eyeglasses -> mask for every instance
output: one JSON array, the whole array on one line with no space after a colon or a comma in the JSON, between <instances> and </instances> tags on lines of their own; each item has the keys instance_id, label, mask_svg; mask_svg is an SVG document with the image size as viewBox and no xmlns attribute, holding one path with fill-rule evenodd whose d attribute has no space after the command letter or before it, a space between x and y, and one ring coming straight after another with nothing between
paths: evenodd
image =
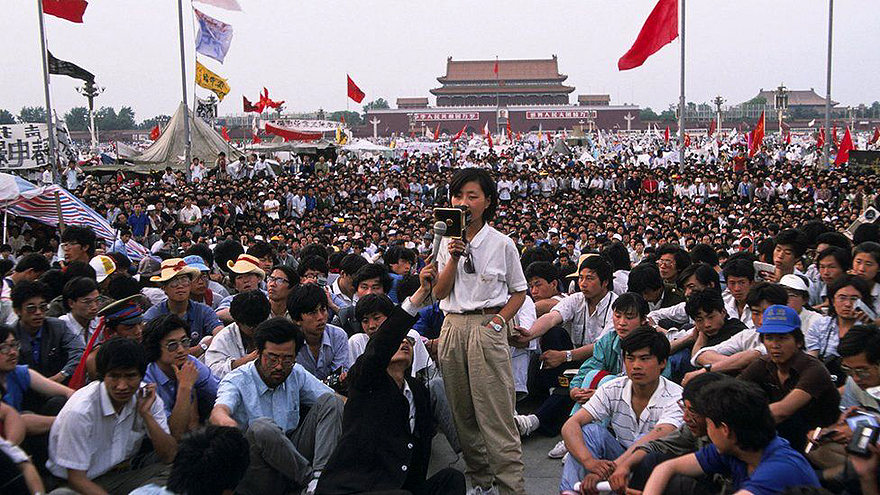
<instances>
[{"instance_id":1,"label":"eyeglasses","mask_svg":"<svg viewBox=\"0 0 880 495\"><path fill-rule=\"evenodd\" d=\"M873 371L869 368L855 368L855 369L842 365L841 369L846 375L850 376L864 380L871 378Z\"/></svg>"},{"instance_id":2,"label":"eyeglasses","mask_svg":"<svg viewBox=\"0 0 880 495\"><path fill-rule=\"evenodd\" d=\"M269 283L275 283L279 284L284 283L290 284L288 280L282 277L276 277L270 276L266 278L267 285Z\"/></svg>"},{"instance_id":3,"label":"eyeglasses","mask_svg":"<svg viewBox=\"0 0 880 495\"><path fill-rule=\"evenodd\" d=\"M84 304L88 306L94 305L98 303L98 298L81 298L76 301L80 303Z\"/></svg>"},{"instance_id":4,"label":"eyeglasses","mask_svg":"<svg viewBox=\"0 0 880 495\"><path fill-rule=\"evenodd\" d=\"M281 357L270 355L262 355L266 365L270 368L274 368L279 364L281 364L282 368L290 368L294 365L295 361L295 357L288 356L286 357Z\"/></svg>"},{"instance_id":5,"label":"eyeglasses","mask_svg":"<svg viewBox=\"0 0 880 495\"><path fill-rule=\"evenodd\" d=\"M407 337L404 337L404 341L408 342L411 347L413 347L414 346L416 341L414 337L409 336L405 336Z\"/></svg>"},{"instance_id":6,"label":"eyeglasses","mask_svg":"<svg viewBox=\"0 0 880 495\"><path fill-rule=\"evenodd\" d=\"M38 312L42 313L46 313L50 306L46 303L42 303L38 305L34 304L29 304L24 306L24 309L27 314L34 314Z\"/></svg>"},{"instance_id":7,"label":"eyeglasses","mask_svg":"<svg viewBox=\"0 0 880 495\"><path fill-rule=\"evenodd\" d=\"M16 353L20 351L20 341L12 341L12 342L0 344L0 354L11 354Z\"/></svg>"},{"instance_id":8,"label":"eyeglasses","mask_svg":"<svg viewBox=\"0 0 880 495\"><path fill-rule=\"evenodd\" d=\"M848 296L844 294L836 294L834 298L836 302L848 302L854 304L861 299L861 296Z\"/></svg>"},{"instance_id":9,"label":"eyeglasses","mask_svg":"<svg viewBox=\"0 0 880 495\"><path fill-rule=\"evenodd\" d=\"M189 338L183 338L178 341L169 341L164 344L165 349L170 352L176 351L182 346L187 349L190 345L191 341Z\"/></svg>"},{"instance_id":10,"label":"eyeglasses","mask_svg":"<svg viewBox=\"0 0 880 495\"><path fill-rule=\"evenodd\" d=\"M176 277L167 283L167 286L171 288L185 287L191 285L191 279L187 276L180 276Z\"/></svg>"}]
</instances>

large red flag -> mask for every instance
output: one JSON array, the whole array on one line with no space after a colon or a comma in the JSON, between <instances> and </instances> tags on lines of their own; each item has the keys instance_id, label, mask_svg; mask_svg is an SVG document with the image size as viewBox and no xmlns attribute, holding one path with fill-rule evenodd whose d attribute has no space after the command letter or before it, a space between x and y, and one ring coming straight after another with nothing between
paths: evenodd
<instances>
[{"instance_id":1,"label":"large red flag","mask_svg":"<svg viewBox=\"0 0 880 495\"><path fill-rule=\"evenodd\" d=\"M832 126L831 133L832 143L835 147L839 147L839 142L837 134L837 130L836 126Z\"/></svg>"},{"instance_id":2,"label":"large red flag","mask_svg":"<svg viewBox=\"0 0 880 495\"><path fill-rule=\"evenodd\" d=\"M835 165L839 165L847 162L849 157L849 152L855 149L851 136L850 132L848 127L847 127L842 141L840 143L837 156L834 162Z\"/></svg>"},{"instance_id":3,"label":"large red flag","mask_svg":"<svg viewBox=\"0 0 880 495\"><path fill-rule=\"evenodd\" d=\"M880 141L880 127L875 127L875 130L873 135L871 139L868 144L874 145L872 144L876 143L879 139Z\"/></svg>"},{"instance_id":4,"label":"large red flag","mask_svg":"<svg viewBox=\"0 0 880 495\"><path fill-rule=\"evenodd\" d=\"M754 156L761 147L763 143L765 124L765 114L763 110L754 129L751 134L752 139L751 139L749 151L749 157Z\"/></svg>"},{"instance_id":5,"label":"large red flag","mask_svg":"<svg viewBox=\"0 0 880 495\"><path fill-rule=\"evenodd\" d=\"M817 148L821 149L824 148L825 140L825 131L824 127L819 129L820 130L817 136L817 140L816 144Z\"/></svg>"},{"instance_id":6,"label":"large red flag","mask_svg":"<svg viewBox=\"0 0 880 495\"><path fill-rule=\"evenodd\" d=\"M678 0L659 0L652 12L648 17L632 47L618 61L618 70L628 70L642 65L647 58L678 37Z\"/></svg>"},{"instance_id":7,"label":"large red flag","mask_svg":"<svg viewBox=\"0 0 880 495\"><path fill-rule=\"evenodd\" d=\"M439 122L434 133L433 140L436 142L440 135L440 124Z\"/></svg>"},{"instance_id":8,"label":"large red flag","mask_svg":"<svg viewBox=\"0 0 880 495\"><path fill-rule=\"evenodd\" d=\"M255 144L260 144L262 141L256 133L253 133L252 143Z\"/></svg>"},{"instance_id":9,"label":"large red flag","mask_svg":"<svg viewBox=\"0 0 880 495\"><path fill-rule=\"evenodd\" d=\"M152 128L149 136L151 140L155 141L156 140L160 137L161 133L160 127L158 124Z\"/></svg>"},{"instance_id":10,"label":"large red flag","mask_svg":"<svg viewBox=\"0 0 880 495\"><path fill-rule=\"evenodd\" d=\"M222 128L222 136L224 140L228 142L232 140L228 134L228 130L225 126L223 127Z\"/></svg>"},{"instance_id":11,"label":"large red flag","mask_svg":"<svg viewBox=\"0 0 880 495\"><path fill-rule=\"evenodd\" d=\"M708 137L712 137L716 129L716 121L717 120L713 119L710 124L710 126L708 130Z\"/></svg>"},{"instance_id":12,"label":"large red flag","mask_svg":"<svg viewBox=\"0 0 880 495\"><path fill-rule=\"evenodd\" d=\"M664 137L664 144L667 145L668 145L670 136L670 130L668 125L667 125L665 130Z\"/></svg>"},{"instance_id":13,"label":"large red flag","mask_svg":"<svg viewBox=\"0 0 880 495\"><path fill-rule=\"evenodd\" d=\"M365 94L355 83L348 75L347 77L347 89L348 97L355 101L357 103L361 103L365 96Z\"/></svg>"},{"instance_id":14,"label":"large red flag","mask_svg":"<svg viewBox=\"0 0 880 495\"><path fill-rule=\"evenodd\" d=\"M43 8L44 13L68 20L75 23L83 23L83 16L88 4L85 0L42 0Z\"/></svg>"},{"instance_id":15,"label":"large red flag","mask_svg":"<svg viewBox=\"0 0 880 495\"><path fill-rule=\"evenodd\" d=\"M688 134L685 134L684 143L684 147L687 148L690 146L691 142L690 138Z\"/></svg>"}]
</instances>

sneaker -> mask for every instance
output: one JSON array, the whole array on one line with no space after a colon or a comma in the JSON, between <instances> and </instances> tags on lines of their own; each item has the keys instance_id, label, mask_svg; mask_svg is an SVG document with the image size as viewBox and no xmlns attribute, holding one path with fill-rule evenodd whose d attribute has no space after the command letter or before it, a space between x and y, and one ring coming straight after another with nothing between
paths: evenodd
<instances>
[{"instance_id":1,"label":"sneaker","mask_svg":"<svg viewBox=\"0 0 880 495\"><path fill-rule=\"evenodd\" d=\"M303 495L312 495L315 493L317 486L319 478L315 477L308 484L305 491L304 490Z\"/></svg>"},{"instance_id":2,"label":"sneaker","mask_svg":"<svg viewBox=\"0 0 880 495\"><path fill-rule=\"evenodd\" d=\"M524 437L529 435L537 429L540 424L540 422L536 415L515 415L514 418L519 434Z\"/></svg>"},{"instance_id":3,"label":"sneaker","mask_svg":"<svg viewBox=\"0 0 880 495\"><path fill-rule=\"evenodd\" d=\"M548 457L552 459L561 459L568 452L566 447L564 441L559 441L548 453Z\"/></svg>"},{"instance_id":4,"label":"sneaker","mask_svg":"<svg viewBox=\"0 0 880 495\"><path fill-rule=\"evenodd\" d=\"M567 460L570 456L570 452L569 454L567 451L561 459L561 463L564 465Z\"/></svg>"}]
</instances>

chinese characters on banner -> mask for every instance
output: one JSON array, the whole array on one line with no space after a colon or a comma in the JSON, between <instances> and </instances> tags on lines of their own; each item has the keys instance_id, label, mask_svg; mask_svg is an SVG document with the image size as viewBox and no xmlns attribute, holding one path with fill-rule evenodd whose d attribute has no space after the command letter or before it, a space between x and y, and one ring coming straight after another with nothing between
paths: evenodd
<instances>
[{"instance_id":1,"label":"chinese characters on banner","mask_svg":"<svg viewBox=\"0 0 880 495\"><path fill-rule=\"evenodd\" d=\"M221 102L230 91L230 88L225 79L220 77L208 69L198 61L196 61L196 84L215 93Z\"/></svg>"},{"instance_id":2,"label":"chinese characters on banner","mask_svg":"<svg viewBox=\"0 0 880 495\"><path fill-rule=\"evenodd\" d=\"M12 124L0 125L0 169L23 169L39 167L48 164L48 133L46 124L30 123L23 124Z\"/></svg>"}]
</instances>

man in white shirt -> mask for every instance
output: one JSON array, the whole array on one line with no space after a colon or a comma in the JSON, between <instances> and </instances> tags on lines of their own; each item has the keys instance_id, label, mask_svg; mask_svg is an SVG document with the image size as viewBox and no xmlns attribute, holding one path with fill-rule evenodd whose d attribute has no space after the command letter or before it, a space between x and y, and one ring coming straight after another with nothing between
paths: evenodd
<instances>
[{"instance_id":1,"label":"man in white shirt","mask_svg":"<svg viewBox=\"0 0 880 495\"><path fill-rule=\"evenodd\" d=\"M221 379L227 374L233 370L256 359L258 355L254 338L254 329L269 317L271 309L270 303L266 295L261 290L252 290L239 293L234 296L229 308L229 312L234 321L222 329L212 340L208 349L205 354L205 363L214 375Z\"/></svg>"},{"instance_id":2,"label":"man in white shirt","mask_svg":"<svg viewBox=\"0 0 880 495\"><path fill-rule=\"evenodd\" d=\"M68 486L79 493L98 494L127 494L134 489L149 483L163 484L168 474L168 464L172 462L177 450L177 443L169 432L163 403L156 393L155 384L141 385L147 363L143 347L136 341L120 337L111 339L100 346L96 361L99 379L74 393L56 417L49 436L49 460L46 465L51 474L67 480ZM140 459L135 459L145 437L150 439L155 451Z\"/></svg>"},{"instance_id":3,"label":"man in white shirt","mask_svg":"<svg viewBox=\"0 0 880 495\"><path fill-rule=\"evenodd\" d=\"M661 376L670 350L668 339L661 333L649 327L639 327L620 341L627 375L617 378L599 387L593 395L563 426L562 435L570 455L565 461L559 491L573 490L575 483L582 481L585 494L595 491L598 481L607 480L613 473L615 465L629 457L638 446L667 435L683 425L683 413L678 404L682 390L680 386ZM613 435L603 423L609 419Z\"/></svg>"},{"instance_id":4,"label":"man in white shirt","mask_svg":"<svg viewBox=\"0 0 880 495\"><path fill-rule=\"evenodd\" d=\"M196 225L201 220L202 216L200 208L192 203L192 199L189 197L185 197L183 206L178 213L178 219L183 226L190 228Z\"/></svg>"},{"instance_id":5,"label":"man in white shirt","mask_svg":"<svg viewBox=\"0 0 880 495\"><path fill-rule=\"evenodd\" d=\"M266 213L269 218L275 220L279 220L280 203L275 197L275 190L269 190L267 194L268 194L268 198L263 203L263 209Z\"/></svg>"},{"instance_id":6,"label":"man in white shirt","mask_svg":"<svg viewBox=\"0 0 880 495\"><path fill-rule=\"evenodd\" d=\"M577 272L570 274L567 278L577 277L580 292L569 295L536 321L527 331L521 331L517 339L524 343L544 335L553 328L560 327L570 329L571 350L547 350L540 356L545 368L555 368L565 363L580 362L592 355L593 343L613 328L611 305L617 296L611 291L613 273L611 265L603 258L596 254L583 254L579 259Z\"/></svg>"}]
</instances>

